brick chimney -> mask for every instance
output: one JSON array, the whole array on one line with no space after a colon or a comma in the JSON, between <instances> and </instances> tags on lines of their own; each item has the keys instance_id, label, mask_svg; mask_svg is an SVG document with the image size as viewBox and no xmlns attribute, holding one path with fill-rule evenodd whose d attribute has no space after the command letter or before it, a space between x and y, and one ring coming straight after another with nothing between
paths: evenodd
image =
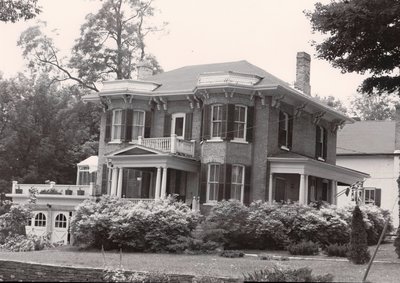
<instances>
[{"instance_id":1,"label":"brick chimney","mask_svg":"<svg viewBox=\"0 0 400 283\"><path fill-rule=\"evenodd\" d=\"M298 52L296 58L297 58L296 67L296 80L294 84L294 87L299 90L308 95L311 95L310 76L310 68L311 58L309 54L305 52Z\"/></svg>"},{"instance_id":2,"label":"brick chimney","mask_svg":"<svg viewBox=\"0 0 400 283\"><path fill-rule=\"evenodd\" d=\"M137 66L137 79L140 80L147 78L153 75L153 71L152 69L146 61L141 61Z\"/></svg>"}]
</instances>

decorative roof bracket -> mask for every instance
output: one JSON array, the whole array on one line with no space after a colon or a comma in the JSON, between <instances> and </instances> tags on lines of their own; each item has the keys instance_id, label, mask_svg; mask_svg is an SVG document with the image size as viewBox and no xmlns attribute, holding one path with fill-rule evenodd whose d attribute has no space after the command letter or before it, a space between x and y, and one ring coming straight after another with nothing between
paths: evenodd
<instances>
[{"instance_id":1,"label":"decorative roof bracket","mask_svg":"<svg viewBox=\"0 0 400 283\"><path fill-rule=\"evenodd\" d=\"M194 107L194 102L193 98L188 95L186 97L189 102L189 105L192 110Z\"/></svg>"},{"instance_id":2,"label":"decorative roof bracket","mask_svg":"<svg viewBox=\"0 0 400 283\"><path fill-rule=\"evenodd\" d=\"M272 102L271 106L278 109L279 107L280 109L281 101L284 99L285 95L281 95L277 97L272 97Z\"/></svg>"},{"instance_id":3,"label":"decorative roof bracket","mask_svg":"<svg viewBox=\"0 0 400 283\"><path fill-rule=\"evenodd\" d=\"M315 112L317 113L312 114L313 124L316 125L318 124L321 119L326 113L327 112L321 111L319 112Z\"/></svg>"},{"instance_id":4,"label":"decorative roof bracket","mask_svg":"<svg viewBox=\"0 0 400 283\"><path fill-rule=\"evenodd\" d=\"M166 112L167 108L167 100L162 97L159 98L163 105L163 108Z\"/></svg>"},{"instance_id":5,"label":"decorative roof bracket","mask_svg":"<svg viewBox=\"0 0 400 283\"><path fill-rule=\"evenodd\" d=\"M100 96L100 100L102 105L103 105L103 112L107 111L111 106L112 105L111 100L109 97L105 96Z\"/></svg>"},{"instance_id":6,"label":"decorative roof bracket","mask_svg":"<svg viewBox=\"0 0 400 283\"><path fill-rule=\"evenodd\" d=\"M299 118L304 111L304 110L307 105L307 103L304 103L300 105L295 108L295 112L294 114L295 118Z\"/></svg>"},{"instance_id":7,"label":"decorative roof bracket","mask_svg":"<svg viewBox=\"0 0 400 283\"><path fill-rule=\"evenodd\" d=\"M197 109L198 107L200 110L201 106L201 102L202 103L201 99L194 94L193 97L196 102Z\"/></svg>"},{"instance_id":8,"label":"decorative roof bracket","mask_svg":"<svg viewBox=\"0 0 400 283\"><path fill-rule=\"evenodd\" d=\"M337 120L339 121L335 121L331 123L331 132L334 134L336 134L338 129L340 128L341 130L344 126L345 122L345 120Z\"/></svg>"}]
</instances>

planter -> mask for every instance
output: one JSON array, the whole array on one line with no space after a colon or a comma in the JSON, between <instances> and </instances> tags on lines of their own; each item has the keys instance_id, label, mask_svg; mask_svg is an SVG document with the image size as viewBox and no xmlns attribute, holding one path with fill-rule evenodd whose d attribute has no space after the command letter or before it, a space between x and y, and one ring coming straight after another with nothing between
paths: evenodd
<instances>
[{"instance_id":1,"label":"planter","mask_svg":"<svg viewBox=\"0 0 400 283\"><path fill-rule=\"evenodd\" d=\"M77 195L81 195L81 196L85 194L85 191L83 190L78 190L77 193Z\"/></svg>"},{"instance_id":2,"label":"planter","mask_svg":"<svg viewBox=\"0 0 400 283\"><path fill-rule=\"evenodd\" d=\"M16 189L15 192L17 194L22 194L23 192L23 190L21 189Z\"/></svg>"},{"instance_id":3,"label":"planter","mask_svg":"<svg viewBox=\"0 0 400 283\"><path fill-rule=\"evenodd\" d=\"M65 195L72 195L72 193L73 191L69 189L68 189L66 190L65 191Z\"/></svg>"}]
</instances>

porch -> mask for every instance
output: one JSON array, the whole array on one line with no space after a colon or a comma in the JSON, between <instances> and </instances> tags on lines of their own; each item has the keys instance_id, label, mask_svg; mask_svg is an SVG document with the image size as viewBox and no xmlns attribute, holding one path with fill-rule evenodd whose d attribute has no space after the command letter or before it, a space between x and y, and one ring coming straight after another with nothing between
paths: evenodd
<instances>
[{"instance_id":1,"label":"porch","mask_svg":"<svg viewBox=\"0 0 400 283\"><path fill-rule=\"evenodd\" d=\"M270 167L268 197L268 202L293 201L297 201L302 204L308 204L315 201L325 201L333 204L337 204L337 189L338 183L341 184L351 185L355 183L370 178L368 174L343 167L334 165L304 157L268 157Z\"/></svg>"},{"instance_id":2,"label":"porch","mask_svg":"<svg viewBox=\"0 0 400 283\"><path fill-rule=\"evenodd\" d=\"M168 153L175 154L192 158L196 157L195 156L195 140L188 141L180 138L178 138L176 134L172 134L171 137L146 138L139 136L136 144L148 148L157 150L164 153Z\"/></svg>"},{"instance_id":3,"label":"porch","mask_svg":"<svg viewBox=\"0 0 400 283\"><path fill-rule=\"evenodd\" d=\"M137 144L107 155L107 170L106 175L102 177L107 180L106 185L107 194L114 195L136 202L143 201L148 202L163 198L170 194L177 195L178 199L188 204L192 204L193 197L197 196L199 178L198 169L199 165L197 161L191 159L169 154L168 150L174 147L173 137L169 140L173 143L160 143L161 139L157 138L158 142L153 142L157 139L142 139L141 142L159 148L156 149ZM173 146L168 148L169 144ZM166 142L169 138L164 139Z\"/></svg>"}]
</instances>

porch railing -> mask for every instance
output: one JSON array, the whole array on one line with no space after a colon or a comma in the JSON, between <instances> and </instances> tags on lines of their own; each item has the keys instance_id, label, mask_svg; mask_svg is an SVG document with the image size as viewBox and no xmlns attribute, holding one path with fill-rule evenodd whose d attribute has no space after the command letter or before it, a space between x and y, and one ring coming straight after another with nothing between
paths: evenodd
<instances>
[{"instance_id":1,"label":"porch railing","mask_svg":"<svg viewBox=\"0 0 400 283\"><path fill-rule=\"evenodd\" d=\"M142 138L140 135L138 138L138 144L150 148L165 152L191 157L195 157L195 140L189 141L177 138L177 136L173 134L171 137L149 138Z\"/></svg>"},{"instance_id":2,"label":"porch railing","mask_svg":"<svg viewBox=\"0 0 400 283\"><path fill-rule=\"evenodd\" d=\"M13 181L12 186L12 194L30 196L30 190L34 189L37 191L37 195L45 196L46 195L60 195L68 197L71 196L79 196L88 197L94 194L94 183L90 183L90 185L58 185L54 182L50 182L47 184L20 184L19 185L17 181Z\"/></svg>"}]
</instances>

